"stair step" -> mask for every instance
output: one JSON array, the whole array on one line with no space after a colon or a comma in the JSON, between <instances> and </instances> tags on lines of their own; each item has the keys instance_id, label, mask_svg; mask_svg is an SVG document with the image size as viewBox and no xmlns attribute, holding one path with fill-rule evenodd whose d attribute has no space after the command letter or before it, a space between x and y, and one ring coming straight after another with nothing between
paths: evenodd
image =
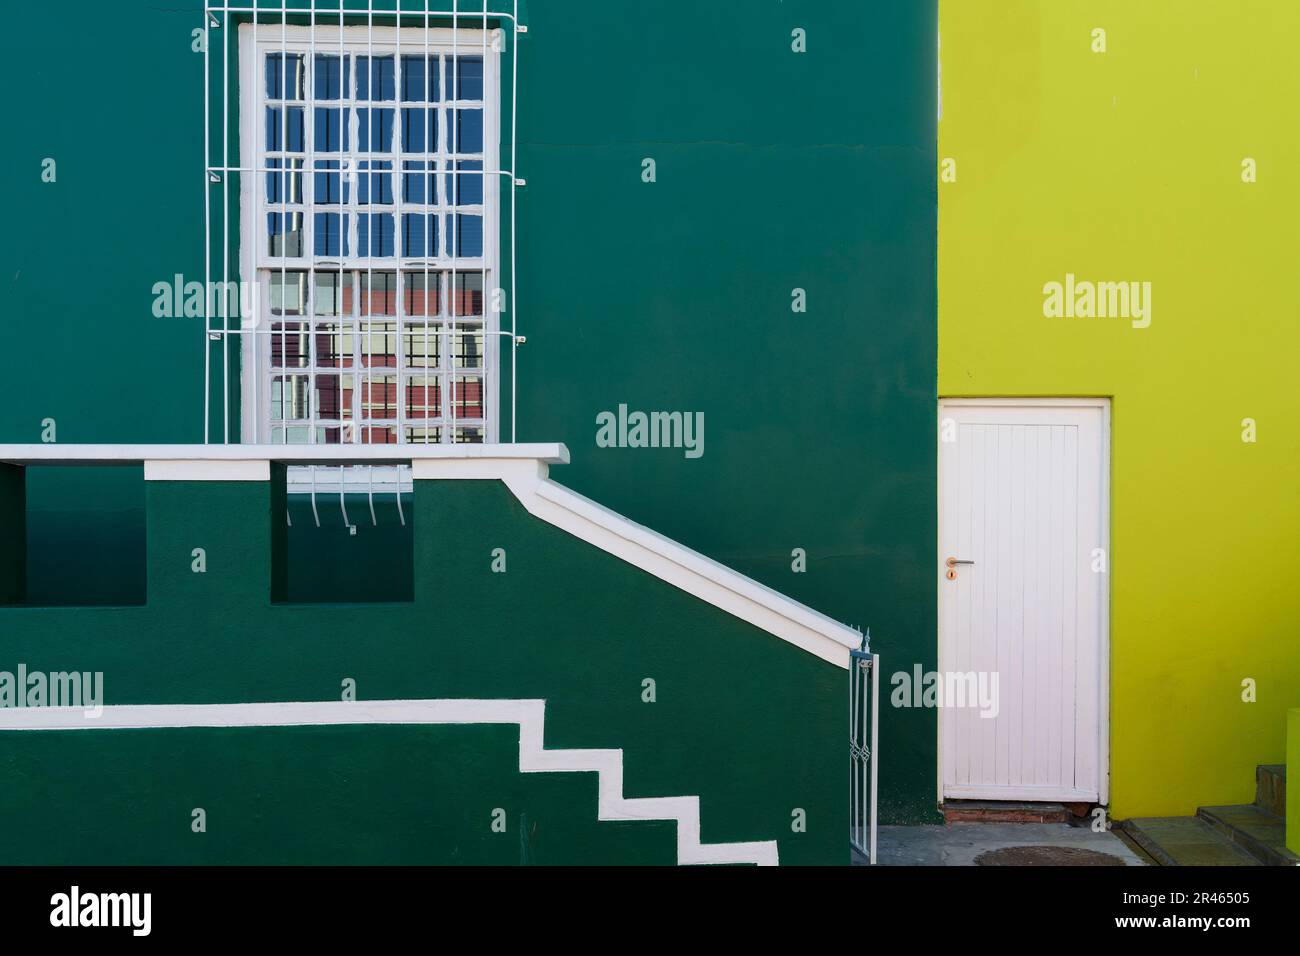
<instances>
[{"instance_id":1,"label":"stair step","mask_svg":"<svg viewBox=\"0 0 1300 956\"><path fill-rule=\"evenodd\" d=\"M1198 816L1234 843L1240 846L1265 865L1300 865L1300 857L1285 848L1285 822L1282 817L1268 812L1253 804L1232 806L1202 807L1198 809Z\"/></svg>"},{"instance_id":2,"label":"stair step","mask_svg":"<svg viewBox=\"0 0 1300 956\"><path fill-rule=\"evenodd\" d=\"M1060 823L1068 821L1070 814L1066 807L1060 803L948 800L943 805L942 809L946 824L957 822L1025 823Z\"/></svg>"},{"instance_id":3,"label":"stair step","mask_svg":"<svg viewBox=\"0 0 1300 956\"><path fill-rule=\"evenodd\" d=\"M1257 783L1255 804L1263 810L1279 817L1285 817L1286 793L1286 767L1283 763L1274 765L1261 765L1257 767L1256 775Z\"/></svg>"},{"instance_id":4,"label":"stair step","mask_svg":"<svg viewBox=\"0 0 1300 956\"><path fill-rule=\"evenodd\" d=\"M1166 866L1255 866L1261 863L1241 846L1234 842L1208 821L1194 815L1185 817L1131 818L1123 824L1124 832L1159 864Z\"/></svg>"}]
</instances>

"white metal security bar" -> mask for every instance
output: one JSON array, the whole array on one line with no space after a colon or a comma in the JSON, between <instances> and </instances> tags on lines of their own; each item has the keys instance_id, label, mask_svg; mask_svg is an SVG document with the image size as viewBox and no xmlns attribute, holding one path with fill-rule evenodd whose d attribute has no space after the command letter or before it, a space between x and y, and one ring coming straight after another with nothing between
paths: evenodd
<instances>
[{"instance_id":1,"label":"white metal security bar","mask_svg":"<svg viewBox=\"0 0 1300 956\"><path fill-rule=\"evenodd\" d=\"M211 314L212 298L205 294L205 442L211 441L211 342L223 344L223 442L230 442L230 336L241 340L245 441L368 443L493 441L497 431L498 335L510 338L511 382L510 437L515 438L517 318L514 264L516 153L517 35L527 32L514 13L480 9L397 11L343 4L291 8L283 0L277 5L208 5L205 26L205 92L211 75L212 32L231 29L231 15L248 15L240 50L240 165L230 165L231 41L222 33L221 162L212 157L210 97L205 95L205 288L212 288L213 186L221 186L221 288L230 289L230 196L238 176L242 204L241 277L256 276L258 311L234 328L229 313ZM510 29L511 170L498 168L500 56L507 44L499 23ZM511 274L508 303L491 295L499 278L498 183L508 175L511 200L508 234ZM508 332L498 327L500 309L510 313ZM375 17L393 19L394 27L375 25Z\"/></svg>"},{"instance_id":2,"label":"white metal security bar","mask_svg":"<svg viewBox=\"0 0 1300 956\"><path fill-rule=\"evenodd\" d=\"M863 640L862 649L851 651L850 674L850 842L854 849L868 857L870 863L876 863L877 825L879 655L870 652L869 637Z\"/></svg>"},{"instance_id":3,"label":"white metal security bar","mask_svg":"<svg viewBox=\"0 0 1300 956\"><path fill-rule=\"evenodd\" d=\"M515 441L518 330L515 268L516 168L517 37L526 33L515 1L511 12L451 4L451 9L396 10L345 2L299 6L254 2L247 5L207 5L204 29L205 230L204 443L211 442L211 343L222 344L222 442L231 442L231 388L240 388L240 441L284 444L477 443L499 441L500 336L508 336L510 349L510 440ZM372 514L374 493L410 491L410 470L290 468L288 491L310 494L318 525L317 492L337 493L344 523L351 527L344 495L364 483ZM223 294L231 288L231 190L239 185L239 277L255 289L252 312L232 325L228 305L213 315L213 187L221 187L220 262ZM213 31L221 38L221 159L214 161L210 86ZM508 45L510 61L510 170L499 160L501 57ZM499 297L501 231L498 195L502 175L510 187L508 242L511 270L508 301ZM232 16L240 22L238 93L231 85ZM240 164L230 165L231 103L240 124ZM231 341L240 341L240 384L231 384Z\"/></svg>"}]
</instances>

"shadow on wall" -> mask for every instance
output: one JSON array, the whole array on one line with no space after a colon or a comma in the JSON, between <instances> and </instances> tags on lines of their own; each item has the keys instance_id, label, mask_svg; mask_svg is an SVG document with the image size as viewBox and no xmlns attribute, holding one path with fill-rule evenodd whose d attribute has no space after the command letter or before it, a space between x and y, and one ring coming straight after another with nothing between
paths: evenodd
<instances>
[{"instance_id":1,"label":"shadow on wall","mask_svg":"<svg viewBox=\"0 0 1300 956\"><path fill-rule=\"evenodd\" d=\"M125 467L57 468L30 467L26 471L26 604L33 606L99 606L143 605L146 598L144 470L138 465ZM87 489L94 489L93 497L87 497Z\"/></svg>"},{"instance_id":2,"label":"shadow on wall","mask_svg":"<svg viewBox=\"0 0 1300 956\"><path fill-rule=\"evenodd\" d=\"M145 488L141 466L70 469L31 467L26 472L26 589L23 604L36 607L131 606L147 604ZM316 495L315 509L310 494L292 494L288 504L290 522L287 538L287 603L410 602L413 598L413 538L414 504L412 496L377 496L372 503L366 495L347 495L341 508L338 495ZM97 490L93 499L84 497L87 487Z\"/></svg>"},{"instance_id":3,"label":"shadow on wall","mask_svg":"<svg viewBox=\"0 0 1300 956\"><path fill-rule=\"evenodd\" d=\"M393 494L374 497L373 504L367 495L346 495L341 507L338 495L317 495L313 506L312 495L295 493L288 498L287 575L286 601L290 603L332 603L409 602L414 599L413 562L414 500L412 494L403 494L400 504Z\"/></svg>"}]
</instances>

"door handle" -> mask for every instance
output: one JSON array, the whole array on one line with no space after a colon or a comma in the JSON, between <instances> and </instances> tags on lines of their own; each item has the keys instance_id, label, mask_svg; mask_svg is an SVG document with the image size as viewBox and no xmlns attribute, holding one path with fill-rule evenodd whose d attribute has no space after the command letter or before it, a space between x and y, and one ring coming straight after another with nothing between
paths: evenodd
<instances>
[{"instance_id":1,"label":"door handle","mask_svg":"<svg viewBox=\"0 0 1300 956\"><path fill-rule=\"evenodd\" d=\"M976 563L972 560L958 559L954 557L949 557L946 561L947 567L952 568L956 567L958 565L973 565Z\"/></svg>"}]
</instances>

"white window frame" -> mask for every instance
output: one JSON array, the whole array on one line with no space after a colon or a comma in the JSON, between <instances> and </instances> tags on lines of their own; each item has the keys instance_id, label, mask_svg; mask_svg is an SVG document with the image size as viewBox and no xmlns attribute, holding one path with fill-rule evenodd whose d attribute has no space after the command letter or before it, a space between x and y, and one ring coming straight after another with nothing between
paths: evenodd
<instances>
[{"instance_id":1,"label":"white window frame","mask_svg":"<svg viewBox=\"0 0 1300 956\"><path fill-rule=\"evenodd\" d=\"M484 307L480 322L483 331L482 442L498 442L500 414L500 312L493 306L501 280L500 243L500 174L501 52L500 29L388 27L338 24L309 26L241 24L239 34L240 226L239 259L241 281L257 283L256 325L241 335L241 440L245 443L271 443L271 380L277 374L317 374L315 368L273 370L270 366L272 321L295 321L270 315L270 275L272 271L307 272L309 303L315 292L311 274L318 269L398 274L397 313L390 321L402 327L404 273L437 276L446 301L448 324L454 327L450 305L455 280L444 282L450 273L482 273ZM312 254L314 197L314 98L303 101L303 257L270 257L265 227L267 162L264 149L265 57L273 53L303 54L308 82L314 82L314 54L337 55L340 51L353 57L394 55L394 101L338 100L348 107L351 124L349 152L337 154L353 162L350 202L340 208L355 218L358 213L383 212L393 215L395 243L401 238L403 207L402 162L407 154L438 165L436 174L440 199L445 191L449 145L445 110L455 103L440 64L438 101L402 101L401 57L405 55L483 56L483 256L471 258L449 256L450 236L440 234L439 257L360 257L354 243L349 256L329 257L322 263ZM439 109L438 150L434 154L371 153L359 151L354 109L391 106L394 111L395 136L400 137L401 109ZM405 351L399 334L395 367L370 367L372 377L395 376L398 382L397 441L405 444L405 426L441 427L441 444L451 442L458 423L453 411L455 389L440 387L441 418L403 420ZM357 161L393 159L393 204L383 206L358 204ZM444 325L440 382L451 383L456 374ZM306 421L311 444L316 442L318 403L314 387L309 389L312 412ZM368 371L356 361L351 368L330 371L353 376L355 394ZM368 421L353 415L350 442L359 444ZM352 320L354 340L360 337L360 309ZM353 285L354 304L361 297L359 280ZM384 322L389 317L372 315L365 321ZM350 73L355 94L355 58ZM301 321L311 322L311 307Z\"/></svg>"}]
</instances>

